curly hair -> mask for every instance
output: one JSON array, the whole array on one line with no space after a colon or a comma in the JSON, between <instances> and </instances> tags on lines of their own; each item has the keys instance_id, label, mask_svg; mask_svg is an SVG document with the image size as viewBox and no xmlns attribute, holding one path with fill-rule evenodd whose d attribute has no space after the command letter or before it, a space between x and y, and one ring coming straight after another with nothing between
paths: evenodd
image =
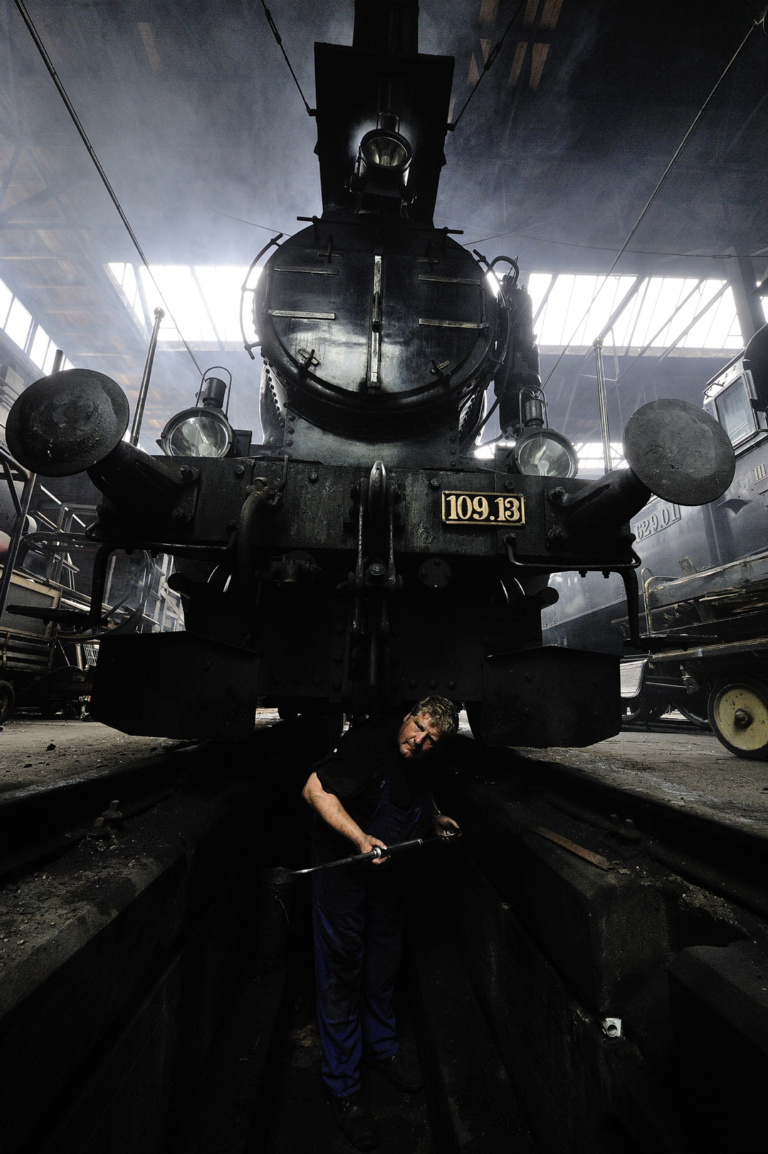
<instances>
[{"instance_id":1,"label":"curly hair","mask_svg":"<svg viewBox=\"0 0 768 1154\"><path fill-rule=\"evenodd\" d=\"M421 715L425 715L429 717L434 725L439 729L441 738L447 738L455 734L458 729L458 708L450 699L437 695L425 697L411 708L409 716L414 717Z\"/></svg>"}]
</instances>

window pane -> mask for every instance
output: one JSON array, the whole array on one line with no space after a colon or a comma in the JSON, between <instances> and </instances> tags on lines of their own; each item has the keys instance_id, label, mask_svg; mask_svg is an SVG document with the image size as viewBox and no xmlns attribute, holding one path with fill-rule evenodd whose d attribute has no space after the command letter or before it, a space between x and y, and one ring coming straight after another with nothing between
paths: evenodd
<instances>
[{"instance_id":1,"label":"window pane","mask_svg":"<svg viewBox=\"0 0 768 1154\"><path fill-rule=\"evenodd\" d=\"M50 339L45 331L40 325L36 327L29 354L30 358L40 369L44 369L50 343Z\"/></svg>"},{"instance_id":2,"label":"window pane","mask_svg":"<svg viewBox=\"0 0 768 1154\"><path fill-rule=\"evenodd\" d=\"M5 328L5 322L7 318L13 295L4 282L0 280L0 327Z\"/></svg>"},{"instance_id":3,"label":"window pane","mask_svg":"<svg viewBox=\"0 0 768 1154\"><path fill-rule=\"evenodd\" d=\"M674 347L695 350L729 350L743 347L733 295L730 287L715 301L725 282L710 278L700 283L693 278L651 277L643 283L608 331L605 340L606 347L615 346L621 353L627 349L638 350L647 345L654 349ZM612 276L607 278L583 275L534 273L527 279L535 310L540 306L549 285L554 280L551 292L535 324L539 346L588 348L597 334L603 331L633 283L633 277ZM712 305L694 325L695 318L713 301Z\"/></svg>"},{"instance_id":4,"label":"window pane","mask_svg":"<svg viewBox=\"0 0 768 1154\"><path fill-rule=\"evenodd\" d=\"M55 359L57 349L55 341L50 341L43 366L43 370L46 374L50 374L53 369L53 363Z\"/></svg>"},{"instance_id":5,"label":"window pane","mask_svg":"<svg viewBox=\"0 0 768 1154\"><path fill-rule=\"evenodd\" d=\"M199 286L211 315L219 337L222 341L238 343L242 340L239 321L240 315L240 289L246 270L240 267L228 266L215 267L197 266L195 272Z\"/></svg>"},{"instance_id":6,"label":"window pane","mask_svg":"<svg viewBox=\"0 0 768 1154\"><path fill-rule=\"evenodd\" d=\"M5 326L5 330L9 337L23 350L26 345L32 321L31 315L18 299L14 298Z\"/></svg>"},{"instance_id":7,"label":"window pane","mask_svg":"<svg viewBox=\"0 0 768 1154\"><path fill-rule=\"evenodd\" d=\"M755 427L754 416L749 396L746 387L744 377L740 378L732 384L715 400L719 420L725 429L732 443L736 444L753 432Z\"/></svg>"}]
</instances>

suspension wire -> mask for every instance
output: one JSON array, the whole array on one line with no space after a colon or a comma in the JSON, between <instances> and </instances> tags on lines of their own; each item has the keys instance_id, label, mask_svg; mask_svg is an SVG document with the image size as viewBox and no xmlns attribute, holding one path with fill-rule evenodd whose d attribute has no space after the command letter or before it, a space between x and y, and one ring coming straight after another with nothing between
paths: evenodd
<instances>
[{"instance_id":1,"label":"suspension wire","mask_svg":"<svg viewBox=\"0 0 768 1154\"><path fill-rule=\"evenodd\" d=\"M272 226L266 226L257 222L250 221L216 209L212 209L213 214L253 227L267 231L273 234L278 233L280 230Z\"/></svg>"},{"instance_id":2,"label":"suspension wire","mask_svg":"<svg viewBox=\"0 0 768 1154\"><path fill-rule=\"evenodd\" d=\"M484 77L495 62L500 52L506 38L524 5L527 0L520 0L501 38L491 51L475 84L456 119L447 125L447 130L453 132L456 128L468 105L478 88Z\"/></svg>"},{"instance_id":3,"label":"suspension wire","mask_svg":"<svg viewBox=\"0 0 768 1154\"><path fill-rule=\"evenodd\" d=\"M675 250L632 249L626 248L622 251L637 255L670 257L691 260L708 260L749 259L765 256L768 250L768 246L764 246L750 253L686 252ZM501 233L486 236L471 241L461 242L463 247L469 249L474 246L507 237L517 237L538 244L568 247L598 252L606 251L611 252L615 251L615 246L607 245L595 245L537 237L515 230L508 230Z\"/></svg>"},{"instance_id":4,"label":"suspension wire","mask_svg":"<svg viewBox=\"0 0 768 1154\"><path fill-rule=\"evenodd\" d=\"M592 298L542 386L546 386L562 360L581 326L587 318L595 300L606 284L651 207L714 97L721 87L726 77L757 27L763 26L766 14L764 10L762 17L753 22L699 110L641 212L609 269L604 275L601 283L596 289Z\"/></svg>"},{"instance_id":5,"label":"suspension wire","mask_svg":"<svg viewBox=\"0 0 768 1154\"><path fill-rule=\"evenodd\" d=\"M125 227L143 264L147 271L165 307L166 312L176 328L187 352L201 375L202 371L187 341L183 336L171 310L167 304L137 237L97 155L47 51L41 37L22 0L13 0L58 91L77 131L121 220Z\"/></svg>"},{"instance_id":6,"label":"suspension wire","mask_svg":"<svg viewBox=\"0 0 768 1154\"><path fill-rule=\"evenodd\" d=\"M310 107L294 71L271 13L266 5L265 0L261 0L262 7L264 11L268 24L280 49L309 116L316 117L316 109Z\"/></svg>"}]
</instances>

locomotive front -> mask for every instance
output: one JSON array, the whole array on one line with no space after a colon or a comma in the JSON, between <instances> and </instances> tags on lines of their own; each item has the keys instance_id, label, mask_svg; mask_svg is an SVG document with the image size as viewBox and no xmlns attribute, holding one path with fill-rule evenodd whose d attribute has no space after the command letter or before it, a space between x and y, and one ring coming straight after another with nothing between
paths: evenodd
<instances>
[{"instance_id":1,"label":"locomotive front","mask_svg":"<svg viewBox=\"0 0 768 1154\"><path fill-rule=\"evenodd\" d=\"M478 262L448 235L401 220L365 216L352 222L319 221L281 245L265 265L256 293L254 316L264 360L261 412L265 433L295 455L333 456L339 463L365 461L370 445L385 444L389 464L440 464L471 442L486 386L496 366L499 305L489 282ZM295 429L283 443L281 438L287 422Z\"/></svg>"},{"instance_id":2,"label":"locomotive front","mask_svg":"<svg viewBox=\"0 0 768 1154\"><path fill-rule=\"evenodd\" d=\"M264 442L245 451L236 438L223 437L220 456L197 455L168 438L169 456L151 457L121 439L129 416L117 385L98 374L74 369L36 383L21 396L8 422L9 444L20 461L39 472L86 469L106 496L91 534L102 544L90 620L101 618L101 575L114 548L142 548L175 556L174 585L184 597L186 629L183 633L102 637L93 695L92 715L126 732L174 736L240 738L251 731L257 702L338 722L342 714L403 707L434 691L464 704L488 742L537 746L587 744L617 733L621 721L617 657L541 646L541 611L553 598L548 575L561 569L622 571L631 599L636 561L627 522L654 491L682 504L713 500L731 481L734 454L720 427L694 406L670 401L647 406L631 419L624 444L630 467L592 483L577 479L575 454L566 439L547 427L529 299L511 259L474 257L433 220L452 79L451 59L417 55L415 6L358 2L353 47L316 45L317 114L323 214L270 253L253 294L253 315L264 362L260 397ZM472 452L491 384L508 442L482 463ZM216 385L205 395L215 410Z\"/></svg>"}]
</instances>

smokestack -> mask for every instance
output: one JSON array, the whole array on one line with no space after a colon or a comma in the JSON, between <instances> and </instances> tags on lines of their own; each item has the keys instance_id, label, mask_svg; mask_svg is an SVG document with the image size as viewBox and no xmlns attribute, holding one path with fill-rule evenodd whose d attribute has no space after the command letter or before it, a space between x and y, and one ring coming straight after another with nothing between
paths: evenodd
<instances>
[{"instance_id":1,"label":"smokestack","mask_svg":"<svg viewBox=\"0 0 768 1154\"><path fill-rule=\"evenodd\" d=\"M355 0L355 17L353 39L353 48L363 51L406 56L418 55L418 20L419 10L417 0Z\"/></svg>"}]
</instances>

